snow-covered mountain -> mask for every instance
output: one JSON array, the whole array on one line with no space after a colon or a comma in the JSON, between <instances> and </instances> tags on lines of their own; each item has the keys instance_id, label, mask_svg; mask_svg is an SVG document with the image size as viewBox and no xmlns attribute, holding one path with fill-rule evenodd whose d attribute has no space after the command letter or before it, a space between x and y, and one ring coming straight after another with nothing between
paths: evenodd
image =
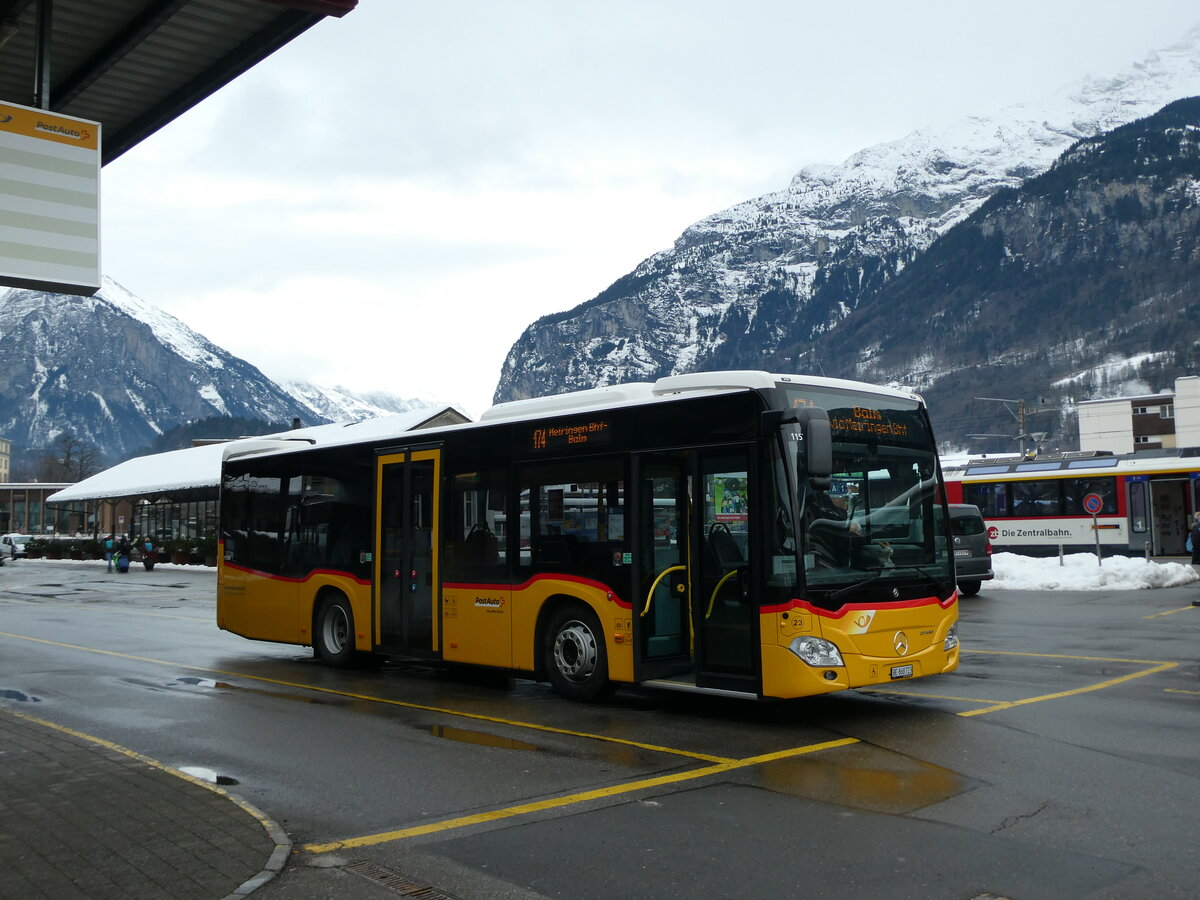
<instances>
[{"instance_id":1,"label":"snow-covered mountain","mask_svg":"<svg viewBox=\"0 0 1200 900\"><path fill-rule=\"evenodd\" d=\"M354 421L430 405L381 394L358 398L345 391L306 385L281 386L248 362L225 351L156 306L105 277L101 291L89 298L19 289L0 292L0 435L12 441L16 449L46 447L67 430L114 462L127 457L178 425L219 416L287 424L299 417L306 425Z\"/></svg>"},{"instance_id":2,"label":"snow-covered mountain","mask_svg":"<svg viewBox=\"0 0 1200 900\"><path fill-rule=\"evenodd\" d=\"M508 354L495 395L499 401L705 369L758 368L800 372L824 370L821 341L955 225L968 217L999 189L1014 188L1045 169L1074 142L1150 114L1176 98L1200 94L1200 26L1179 41L1112 77L1092 77L1043 101L919 130L901 139L865 149L836 166L810 166L801 170L784 190L738 204L689 226L671 248L653 255L593 299L529 325Z\"/></svg>"},{"instance_id":3,"label":"snow-covered mountain","mask_svg":"<svg viewBox=\"0 0 1200 900\"><path fill-rule=\"evenodd\" d=\"M981 402L980 397L1030 398L1030 416L1023 430L1045 433L1050 446L1075 448L1075 411L1080 400L1172 390L1176 378L1200 370L1200 96L1174 101L1156 113L1073 145L1044 173L994 195L962 223L956 225L821 340L795 349L798 358L819 350L829 374L876 382L897 383L926 395L938 435L960 446L965 435L1020 431L1001 404ZM1005 451L1013 446L1002 437L978 448Z\"/></svg>"},{"instance_id":4,"label":"snow-covered mountain","mask_svg":"<svg viewBox=\"0 0 1200 900\"><path fill-rule=\"evenodd\" d=\"M278 384L310 411L305 421L325 420L335 422L348 422L423 409L431 409L445 405L429 399L406 399L384 392L370 392L363 394L355 394L341 386L330 387L292 380L279 380Z\"/></svg>"}]
</instances>

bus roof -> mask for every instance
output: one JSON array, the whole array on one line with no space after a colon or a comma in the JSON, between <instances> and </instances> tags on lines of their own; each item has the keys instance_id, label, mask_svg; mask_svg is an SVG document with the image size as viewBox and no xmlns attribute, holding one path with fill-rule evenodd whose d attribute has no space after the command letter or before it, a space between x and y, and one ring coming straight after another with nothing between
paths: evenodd
<instances>
[{"instance_id":1,"label":"bus roof","mask_svg":"<svg viewBox=\"0 0 1200 900\"><path fill-rule=\"evenodd\" d=\"M665 376L653 382L633 382L562 394L510 401L494 405L483 413L478 422L429 421L401 428L394 416L343 425L329 425L280 433L262 438L243 439L225 445L224 460L230 460L278 453L299 452L324 447L411 437L413 431L437 433L447 430L472 429L492 424L582 413L602 408L631 407L645 404L744 391L770 389L791 384L816 386L920 402L922 398L909 392L852 381L816 376L784 375L752 370L737 370Z\"/></svg>"},{"instance_id":2,"label":"bus roof","mask_svg":"<svg viewBox=\"0 0 1200 900\"><path fill-rule=\"evenodd\" d=\"M853 381L817 376L774 374L757 370L726 371L690 373L662 377L653 382L635 382L602 387L576 392L510 401L494 405L481 415L479 423L486 423L544 416L548 414L567 414L616 405L633 405L688 396L712 395L736 391L772 389L790 384L801 384L920 401L920 397L910 392Z\"/></svg>"}]
</instances>

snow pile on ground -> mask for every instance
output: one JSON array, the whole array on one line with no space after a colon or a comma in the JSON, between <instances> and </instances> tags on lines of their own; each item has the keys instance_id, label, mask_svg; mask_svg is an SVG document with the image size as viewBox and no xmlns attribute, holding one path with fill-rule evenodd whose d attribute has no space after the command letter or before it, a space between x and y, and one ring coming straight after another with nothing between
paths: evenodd
<instances>
[{"instance_id":1,"label":"snow pile on ground","mask_svg":"<svg viewBox=\"0 0 1200 900\"><path fill-rule=\"evenodd\" d=\"M1103 559L1102 565L1098 565L1096 555L1083 553L1064 555L1061 566L1058 558L1033 558L1011 553L997 553L991 558L996 579L985 583L984 589L1047 590L1129 590L1180 586L1200 579L1200 574L1190 565L1172 562L1158 563L1135 557L1112 556Z\"/></svg>"}]
</instances>

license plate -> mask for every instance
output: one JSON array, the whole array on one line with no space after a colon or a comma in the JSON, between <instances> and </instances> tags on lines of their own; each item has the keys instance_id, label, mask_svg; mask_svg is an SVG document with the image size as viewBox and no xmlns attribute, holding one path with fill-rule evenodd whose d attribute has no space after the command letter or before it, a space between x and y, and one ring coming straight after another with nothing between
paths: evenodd
<instances>
[{"instance_id":1,"label":"license plate","mask_svg":"<svg viewBox=\"0 0 1200 900\"><path fill-rule=\"evenodd\" d=\"M956 557L971 557L971 549L958 549L954 551Z\"/></svg>"},{"instance_id":2,"label":"license plate","mask_svg":"<svg viewBox=\"0 0 1200 900\"><path fill-rule=\"evenodd\" d=\"M913 665L909 664L908 665L896 666L891 668L890 675L892 679L896 679L910 677L913 675Z\"/></svg>"}]
</instances>

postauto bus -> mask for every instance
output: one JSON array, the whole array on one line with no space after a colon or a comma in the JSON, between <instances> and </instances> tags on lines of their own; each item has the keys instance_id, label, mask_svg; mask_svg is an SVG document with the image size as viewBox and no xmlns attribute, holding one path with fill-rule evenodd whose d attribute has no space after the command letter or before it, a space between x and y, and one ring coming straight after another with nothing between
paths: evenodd
<instances>
[{"instance_id":1,"label":"postauto bus","mask_svg":"<svg viewBox=\"0 0 1200 900\"><path fill-rule=\"evenodd\" d=\"M228 444L222 463L218 626L249 638L307 645L331 665L347 665L374 656L485 666L543 678L564 696L591 700L625 683L753 697L791 698L942 673L958 667L957 601L946 508L933 436L923 401L910 393L833 379L739 371L684 375L495 405L475 423L389 433L376 426L369 439L354 440L335 427L333 437L249 439Z\"/></svg>"}]
</instances>

